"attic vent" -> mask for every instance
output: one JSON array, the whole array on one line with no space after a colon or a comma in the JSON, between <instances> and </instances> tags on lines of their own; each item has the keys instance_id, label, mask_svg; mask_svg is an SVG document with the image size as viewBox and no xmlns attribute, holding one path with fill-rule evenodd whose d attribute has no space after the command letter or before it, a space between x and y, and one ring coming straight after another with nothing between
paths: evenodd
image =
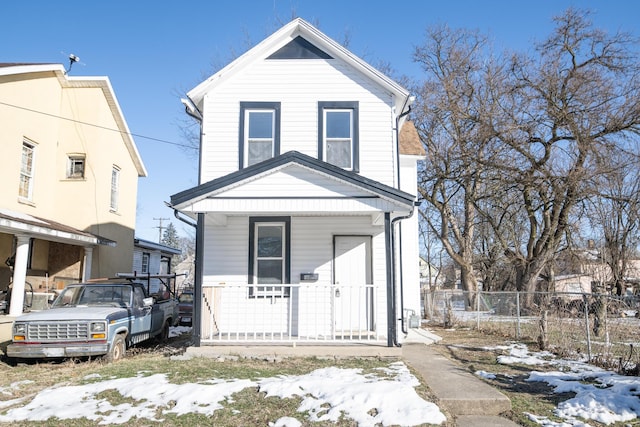
<instances>
[{"instance_id":1,"label":"attic vent","mask_svg":"<svg viewBox=\"0 0 640 427\"><path fill-rule=\"evenodd\" d=\"M334 59L329 55L300 36L298 36L290 42L268 57L267 59Z\"/></svg>"}]
</instances>

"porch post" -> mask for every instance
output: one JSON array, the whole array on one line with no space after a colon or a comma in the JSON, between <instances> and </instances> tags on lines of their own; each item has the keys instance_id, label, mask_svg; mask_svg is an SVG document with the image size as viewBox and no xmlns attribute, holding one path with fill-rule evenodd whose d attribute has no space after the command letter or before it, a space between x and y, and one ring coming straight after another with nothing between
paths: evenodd
<instances>
[{"instance_id":1,"label":"porch post","mask_svg":"<svg viewBox=\"0 0 640 427\"><path fill-rule=\"evenodd\" d=\"M91 278L91 274L92 256L93 248L91 247L84 247L83 271L82 274L82 281L87 281Z\"/></svg>"},{"instance_id":2,"label":"porch post","mask_svg":"<svg viewBox=\"0 0 640 427\"><path fill-rule=\"evenodd\" d=\"M196 236L194 284L194 292L192 328L192 339L193 337L195 347L200 347L201 343L202 302L202 285L203 263L204 230L205 222L205 213L198 213L197 217Z\"/></svg>"},{"instance_id":3,"label":"porch post","mask_svg":"<svg viewBox=\"0 0 640 427\"><path fill-rule=\"evenodd\" d=\"M387 309L387 347L393 347L394 345L396 336L395 303L395 299L393 281L393 271L392 234L390 214L389 212L385 212L384 222L385 238L386 268Z\"/></svg>"},{"instance_id":4,"label":"porch post","mask_svg":"<svg viewBox=\"0 0 640 427\"><path fill-rule=\"evenodd\" d=\"M17 235L17 244L14 264L13 269L12 289L9 316L18 316L22 314L23 310L26 275L29 251L29 247L30 237L25 235Z\"/></svg>"}]
</instances>

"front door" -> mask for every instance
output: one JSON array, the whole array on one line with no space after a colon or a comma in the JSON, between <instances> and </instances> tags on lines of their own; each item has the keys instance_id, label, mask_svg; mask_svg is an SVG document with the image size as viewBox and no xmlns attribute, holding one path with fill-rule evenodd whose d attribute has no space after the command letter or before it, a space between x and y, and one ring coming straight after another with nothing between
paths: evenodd
<instances>
[{"instance_id":1,"label":"front door","mask_svg":"<svg viewBox=\"0 0 640 427\"><path fill-rule=\"evenodd\" d=\"M334 333L338 338L352 339L365 338L369 331L373 331L373 297L371 267L371 236L334 236L334 278L335 288L333 294Z\"/></svg>"}]
</instances>

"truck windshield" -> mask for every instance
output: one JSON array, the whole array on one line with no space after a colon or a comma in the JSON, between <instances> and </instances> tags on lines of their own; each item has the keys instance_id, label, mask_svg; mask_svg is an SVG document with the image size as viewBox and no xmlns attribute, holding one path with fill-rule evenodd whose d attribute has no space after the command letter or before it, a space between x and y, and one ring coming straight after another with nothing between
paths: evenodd
<instances>
[{"instance_id":1,"label":"truck windshield","mask_svg":"<svg viewBox=\"0 0 640 427\"><path fill-rule=\"evenodd\" d=\"M99 305L106 306L130 307L131 295L131 286L105 285L91 285L89 286L69 286L64 289L52 305L52 308L74 306L79 305L94 306Z\"/></svg>"}]
</instances>

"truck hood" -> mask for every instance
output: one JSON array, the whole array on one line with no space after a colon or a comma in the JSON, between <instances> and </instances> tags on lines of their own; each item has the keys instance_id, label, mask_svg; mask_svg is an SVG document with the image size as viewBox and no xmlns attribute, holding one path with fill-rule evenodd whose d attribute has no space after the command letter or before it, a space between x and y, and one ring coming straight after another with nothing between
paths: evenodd
<instances>
[{"instance_id":1,"label":"truck hood","mask_svg":"<svg viewBox=\"0 0 640 427\"><path fill-rule=\"evenodd\" d=\"M73 307L56 308L35 312L27 313L16 318L15 322L26 321L39 321L76 320L103 320L108 317L113 318L127 317L127 310L116 307L105 307L97 306L85 307L77 306Z\"/></svg>"}]
</instances>

